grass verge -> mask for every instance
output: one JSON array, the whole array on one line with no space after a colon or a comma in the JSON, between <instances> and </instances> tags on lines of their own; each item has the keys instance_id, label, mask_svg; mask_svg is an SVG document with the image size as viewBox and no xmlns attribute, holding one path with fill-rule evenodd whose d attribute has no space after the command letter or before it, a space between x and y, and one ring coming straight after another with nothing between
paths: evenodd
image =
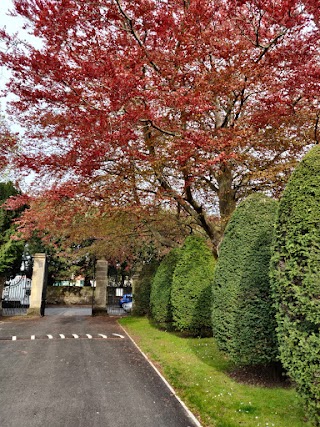
<instances>
[{"instance_id":1,"label":"grass verge","mask_svg":"<svg viewBox=\"0 0 320 427\"><path fill-rule=\"evenodd\" d=\"M231 363L218 350L213 338L183 338L174 333L158 330L147 318L127 317L120 320L121 324L142 350L155 364L167 380L174 388L179 396L199 419L204 427L233 427L237 426L254 427L312 427L305 419L297 393L292 388L267 388L249 385L239 384L226 374L231 367Z\"/></svg>"}]
</instances>

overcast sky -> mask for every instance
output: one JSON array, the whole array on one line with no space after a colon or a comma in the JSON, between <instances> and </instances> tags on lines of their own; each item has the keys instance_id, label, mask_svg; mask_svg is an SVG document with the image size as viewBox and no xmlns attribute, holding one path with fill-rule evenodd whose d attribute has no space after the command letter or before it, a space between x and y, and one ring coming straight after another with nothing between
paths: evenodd
<instances>
[{"instance_id":1,"label":"overcast sky","mask_svg":"<svg viewBox=\"0 0 320 427\"><path fill-rule=\"evenodd\" d=\"M0 0L0 28L2 29L4 28L11 34L18 32L22 35L22 31L23 21L21 18L8 16L8 11L13 9L13 5L12 0ZM8 78L9 74L7 70L3 67L0 67L0 89L4 88L4 85ZM5 100L1 99L1 109L3 113L5 109ZM0 41L0 49L5 49L5 47ZM21 38L25 38L24 36Z\"/></svg>"},{"instance_id":2,"label":"overcast sky","mask_svg":"<svg viewBox=\"0 0 320 427\"><path fill-rule=\"evenodd\" d=\"M6 26L8 31L13 32L18 30L19 29L19 25L21 25L21 20L18 19L20 18L16 18L10 17L6 15L8 11L8 10L13 8L12 4L12 0L1 0L0 3L0 27L2 27Z\"/></svg>"},{"instance_id":3,"label":"overcast sky","mask_svg":"<svg viewBox=\"0 0 320 427\"><path fill-rule=\"evenodd\" d=\"M6 28L7 31L11 34L18 32L20 32L21 33L23 22L22 18L18 17L13 17L8 15L9 10L13 10L13 5L12 0L0 0L0 28Z\"/></svg>"}]
</instances>

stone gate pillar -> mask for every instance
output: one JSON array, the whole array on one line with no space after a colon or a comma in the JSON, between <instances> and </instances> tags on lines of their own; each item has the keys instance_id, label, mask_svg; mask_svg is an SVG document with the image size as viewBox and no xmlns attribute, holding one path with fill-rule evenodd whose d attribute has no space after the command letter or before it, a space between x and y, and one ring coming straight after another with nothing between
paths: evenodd
<instances>
[{"instance_id":1,"label":"stone gate pillar","mask_svg":"<svg viewBox=\"0 0 320 427\"><path fill-rule=\"evenodd\" d=\"M94 300L92 310L92 315L107 315L107 296L108 274L108 262L104 259L98 259L96 265L96 285L95 289Z\"/></svg>"},{"instance_id":2,"label":"stone gate pillar","mask_svg":"<svg viewBox=\"0 0 320 427\"><path fill-rule=\"evenodd\" d=\"M46 292L47 282L47 263L46 254L42 253L34 254L34 261L32 279L31 286L30 305L27 314L30 315L44 315L44 308Z\"/></svg>"}]
</instances>

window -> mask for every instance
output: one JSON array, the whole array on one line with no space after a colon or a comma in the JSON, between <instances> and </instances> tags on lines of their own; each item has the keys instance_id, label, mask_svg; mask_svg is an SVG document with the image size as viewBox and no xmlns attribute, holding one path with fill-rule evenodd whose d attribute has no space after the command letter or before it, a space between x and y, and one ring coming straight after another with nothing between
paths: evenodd
<instances>
[{"instance_id":1,"label":"window","mask_svg":"<svg viewBox=\"0 0 320 427\"><path fill-rule=\"evenodd\" d=\"M123 288L116 288L116 296L121 296L119 297L123 296Z\"/></svg>"}]
</instances>

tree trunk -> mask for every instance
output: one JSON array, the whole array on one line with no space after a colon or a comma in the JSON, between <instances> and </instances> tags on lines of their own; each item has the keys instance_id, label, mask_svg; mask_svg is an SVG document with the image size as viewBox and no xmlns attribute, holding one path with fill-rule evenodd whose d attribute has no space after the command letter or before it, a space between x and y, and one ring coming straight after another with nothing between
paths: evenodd
<instances>
[{"instance_id":1,"label":"tree trunk","mask_svg":"<svg viewBox=\"0 0 320 427\"><path fill-rule=\"evenodd\" d=\"M226 165L223 165L217 178L218 186L218 194L220 215L222 228L224 229L232 214L236 207L235 190L232 185L233 183L232 169Z\"/></svg>"}]
</instances>

